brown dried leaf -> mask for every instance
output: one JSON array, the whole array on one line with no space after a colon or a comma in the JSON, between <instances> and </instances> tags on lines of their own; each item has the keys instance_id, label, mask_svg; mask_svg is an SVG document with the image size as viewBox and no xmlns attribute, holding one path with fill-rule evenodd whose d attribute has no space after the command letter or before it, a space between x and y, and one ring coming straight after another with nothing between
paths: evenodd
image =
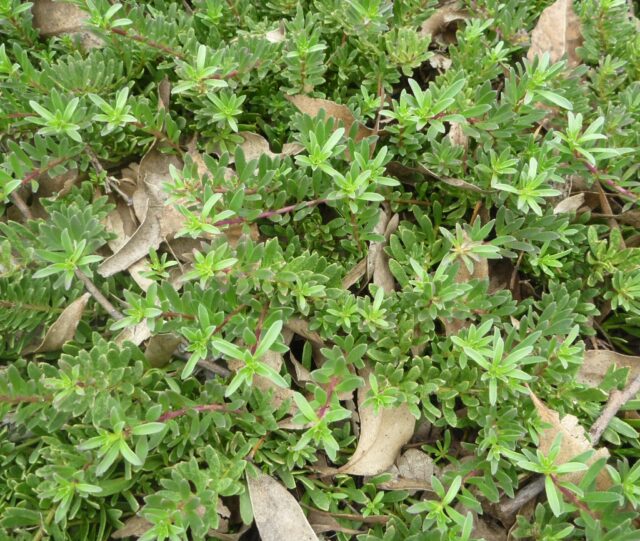
<instances>
[{"instance_id":1,"label":"brown dried leaf","mask_svg":"<svg viewBox=\"0 0 640 541\"><path fill-rule=\"evenodd\" d=\"M161 153L153 148L143 158L138 169L138 185L143 186L146 197L146 208L143 221L135 232L113 255L102 262L97 272L105 278L128 268L148 254L151 248L157 249L163 240L173 237L181 228L184 222L184 218L173 205L165 205L166 195L163 190L163 184L170 179L169 169L172 164L178 169L182 169L182 163L177 157ZM136 199L136 194L134 194L134 206Z\"/></svg>"},{"instance_id":2,"label":"brown dried leaf","mask_svg":"<svg viewBox=\"0 0 640 541\"><path fill-rule=\"evenodd\" d=\"M408 449L405 453L398 458L395 465L391 467L389 471L394 477L387 482L379 484L380 488L387 490L431 490L431 478L434 474L435 470L435 464L429 455L418 449Z\"/></svg>"},{"instance_id":3,"label":"brown dried leaf","mask_svg":"<svg viewBox=\"0 0 640 541\"><path fill-rule=\"evenodd\" d=\"M461 6L459 2L454 3L441 7L430 17L423 23L420 31L420 35L425 36L430 36L433 42L444 44L456 43L456 33L460 25L469 19L469 15Z\"/></svg>"},{"instance_id":4,"label":"brown dried leaf","mask_svg":"<svg viewBox=\"0 0 640 541\"><path fill-rule=\"evenodd\" d=\"M103 46L105 42L86 29L86 23L89 18L89 14L71 3L59 2L48 0L34 0L32 8L34 26L42 37L56 36L67 34L78 36L84 48L89 49Z\"/></svg>"},{"instance_id":5,"label":"brown dried leaf","mask_svg":"<svg viewBox=\"0 0 640 541\"><path fill-rule=\"evenodd\" d=\"M384 235L386 241L380 242L372 243L369 250L368 259L368 268L372 270L373 283L381 287L387 293L393 292L395 288L395 279L389 268L389 261L387 256L384 252L384 247L393 233L397 230L399 222L399 215L395 214L390 219L385 211L381 211L381 215L380 220L375 228L375 232Z\"/></svg>"},{"instance_id":6,"label":"brown dried leaf","mask_svg":"<svg viewBox=\"0 0 640 541\"><path fill-rule=\"evenodd\" d=\"M178 346L182 340L179 335L172 333L163 333L151 337L147 344L145 351L145 356L152 367L161 367L166 365L172 357Z\"/></svg>"},{"instance_id":7,"label":"brown dried leaf","mask_svg":"<svg viewBox=\"0 0 640 541\"><path fill-rule=\"evenodd\" d=\"M41 343L35 347L28 347L22 352L23 354L42 353L60 350L65 343L73 339L77 328L87 303L91 295L89 293L85 293L66 307L55 322L51 326L47 331Z\"/></svg>"},{"instance_id":8,"label":"brown dried leaf","mask_svg":"<svg viewBox=\"0 0 640 541\"><path fill-rule=\"evenodd\" d=\"M247 481L250 499L252 505L254 518L262 541L281 541L285 540L308 541L318 541L316 534L311 527L300 506L293 496L283 486L270 476L260 473L256 479L248 476Z\"/></svg>"},{"instance_id":9,"label":"brown dried leaf","mask_svg":"<svg viewBox=\"0 0 640 541\"><path fill-rule=\"evenodd\" d=\"M543 11L531 35L531 46L527 54L528 59L532 60L537 56L549 53L551 63L557 62L566 55L569 67L574 67L581 63L576 51L583 41L581 30L580 20L573 8L573 0L558 0Z\"/></svg>"},{"instance_id":10,"label":"brown dried leaf","mask_svg":"<svg viewBox=\"0 0 640 541\"><path fill-rule=\"evenodd\" d=\"M365 257L358 262L351 270L347 272L342 281L342 286L344 289L348 289L359 281L366 274L368 266L368 257Z\"/></svg>"},{"instance_id":11,"label":"brown dried leaf","mask_svg":"<svg viewBox=\"0 0 640 541\"><path fill-rule=\"evenodd\" d=\"M449 131L447 136L452 146L460 146L467 150L469 143L468 136L464 132L461 123L457 122L451 122Z\"/></svg>"},{"instance_id":12,"label":"brown dried leaf","mask_svg":"<svg viewBox=\"0 0 640 541\"><path fill-rule=\"evenodd\" d=\"M134 326L124 328L114 339L114 342L118 345L122 345L126 342L130 342L137 346L152 336L146 320Z\"/></svg>"},{"instance_id":13,"label":"brown dried leaf","mask_svg":"<svg viewBox=\"0 0 640 541\"><path fill-rule=\"evenodd\" d=\"M154 525L146 519L140 516L134 515L125 521L124 526L115 531L111 535L112 539L122 539L130 537L141 537Z\"/></svg>"},{"instance_id":14,"label":"brown dried leaf","mask_svg":"<svg viewBox=\"0 0 640 541\"><path fill-rule=\"evenodd\" d=\"M358 392L358 408L360 419L360 435L356 449L348 462L343 466L337 469L334 473L345 473L353 475L376 475L385 471L394 463L400 450L412 437L416 421L415 417L410 413L408 406L404 404L396 408L380 408L377 415L372 406L362 406L370 389L368 378L368 371L364 372L365 385Z\"/></svg>"},{"instance_id":15,"label":"brown dried leaf","mask_svg":"<svg viewBox=\"0 0 640 541\"><path fill-rule=\"evenodd\" d=\"M244 141L240 146L247 161L258 159L265 153L269 158L291 156L298 154L305 149L300 143L288 143L283 146L281 153L275 153L271 151L268 141L261 135L251 132L239 132L238 135L242 136Z\"/></svg>"},{"instance_id":16,"label":"brown dried leaf","mask_svg":"<svg viewBox=\"0 0 640 541\"><path fill-rule=\"evenodd\" d=\"M288 100L302 112L307 114L312 117L317 116L321 110L325 111L327 117L331 117L344 123L345 131L348 133L356 119L350 109L345 105L338 104L332 101L318 98L313 98L303 95L296 95L294 96L284 96ZM355 140L357 142L373 134L373 130L359 124Z\"/></svg>"},{"instance_id":17,"label":"brown dried leaf","mask_svg":"<svg viewBox=\"0 0 640 541\"><path fill-rule=\"evenodd\" d=\"M557 464L563 464L569 462L577 456L593 449L583 428L576 417L572 415L567 415L560 420L559 413L546 406L534 393L530 391L531 398L542 421L552 426L540 432L539 450L546 455L549 451L557 435L562 434L560 450L555 462ZM599 490L605 490L612 485L609 475L603 469L596 479L596 484ZM589 466L600 459L610 457L607 448L599 448L585 463ZM562 479L578 484L585 472L581 471L563 475Z\"/></svg>"},{"instance_id":18,"label":"brown dried leaf","mask_svg":"<svg viewBox=\"0 0 640 541\"><path fill-rule=\"evenodd\" d=\"M629 368L629 373L628 380L630 381L640 374L640 356L630 356L607 350L588 350L584 352L583 363L576 377L577 381L583 384L596 387L602 382L609 368L614 365L618 368Z\"/></svg>"},{"instance_id":19,"label":"brown dried leaf","mask_svg":"<svg viewBox=\"0 0 640 541\"><path fill-rule=\"evenodd\" d=\"M585 200L585 193L579 193L572 196L567 197L561 201L555 206L553 210L553 214L570 213L574 213L584 204Z\"/></svg>"}]
</instances>

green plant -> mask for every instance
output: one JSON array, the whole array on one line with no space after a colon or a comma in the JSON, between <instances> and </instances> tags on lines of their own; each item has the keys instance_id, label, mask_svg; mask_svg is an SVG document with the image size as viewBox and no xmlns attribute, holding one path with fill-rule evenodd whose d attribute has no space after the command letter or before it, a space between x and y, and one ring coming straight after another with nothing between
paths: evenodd
<instances>
[{"instance_id":1,"label":"green plant","mask_svg":"<svg viewBox=\"0 0 640 541\"><path fill-rule=\"evenodd\" d=\"M340 541L474 541L487 514L521 539L635 540L640 501L640 457L636 400L631 398L598 434L611 456L604 459L590 448L569 457L554 414L588 427L636 376L634 369L601 366L598 380L589 382L585 348L609 346L633 354L640 338L640 251L638 239L640 116L640 39L623 0L587 0L575 4L585 41L565 59L546 51L527 59L525 39L549 2L468 1L456 11L429 0L322 0L69 1L50 4L74 13L74 28L45 28L36 1L0 0L0 429L0 539L104 540L133 531L140 540L229 539L251 526L262 502L251 489L259 471L277 480L299 503L290 516L308 515ZM526 485L542 487L543 494L533 514L501 515Z\"/></svg>"}]
</instances>

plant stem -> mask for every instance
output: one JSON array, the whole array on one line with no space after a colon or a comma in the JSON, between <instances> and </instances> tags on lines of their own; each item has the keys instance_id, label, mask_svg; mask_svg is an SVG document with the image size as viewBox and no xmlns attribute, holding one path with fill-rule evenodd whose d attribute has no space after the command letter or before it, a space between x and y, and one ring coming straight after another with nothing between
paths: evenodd
<instances>
[{"instance_id":1,"label":"plant stem","mask_svg":"<svg viewBox=\"0 0 640 541\"><path fill-rule=\"evenodd\" d=\"M49 511L45 519L45 521L40 527L34 536L32 541L41 541L45 533L46 527L50 524L54 517L56 511L56 507L52 507Z\"/></svg>"},{"instance_id":2,"label":"plant stem","mask_svg":"<svg viewBox=\"0 0 640 541\"><path fill-rule=\"evenodd\" d=\"M287 206L276 210L266 211L258 215L255 219L269 218L274 216L286 214L295 210L305 208L316 206L323 203L327 203L328 199L317 199L301 203ZM249 221L247 218L239 217L219 221L214 224L216 226L221 226L241 224Z\"/></svg>"},{"instance_id":3,"label":"plant stem","mask_svg":"<svg viewBox=\"0 0 640 541\"><path fill-rule=\"evenodd\" d=\"M86 275L81 270L77 269L75 271L75 276L82 282L86 289L111 317L117 320L123 319L124 315L118 310L112 304Z\"/></svg>"},{"instance_id":4,"label":"plant stem","mask_svg":"<svg viewBox=\"0 0 640 541\"><path fill-rule=\"evenodd\" d=\"M239 410L227 410L226 405L220 404L210 404L206 405L202 405L184 408L178 410L166 412L158 418L158 422L166 422L184 415L190 411L200 412L217 411L221 411L227 413L232 413L241 411Z\"/></svg>"}]
</instances>

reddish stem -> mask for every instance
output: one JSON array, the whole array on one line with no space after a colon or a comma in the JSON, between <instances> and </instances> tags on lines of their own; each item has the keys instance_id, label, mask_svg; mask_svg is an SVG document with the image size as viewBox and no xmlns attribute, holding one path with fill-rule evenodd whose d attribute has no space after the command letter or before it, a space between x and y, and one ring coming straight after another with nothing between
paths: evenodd
<instances>
[{"instance_id":1,"label":"reddish stem","mask_svg":"<svg viewBox=\"0 0 640 541\"><path fill-rule=\"evenodd\" d=\"M319 419L322 419L326 414L330 407L330 404L336 388L340 381L340 377L334 376L330 381L327 390L327 396L325 402L319 410L318 415Z\"/></svg>"},{"instance_id":2,"label":"reddish stem","mask_svg":"<svg viewBox=\"0 0 640 541\"><path fill-rule=\"evenodd\" d=\"M287 206L276 210L266 211L258 215L255 219L269 218L278 215L286 214L295 210L319 205L328 201L327 199L318 199ZM219 221L213 225L217 226L234 225L248 222L248 218L238 217Z\"/></svg>"},{"instance_id":3,"label":"reddish stem","mask_svg":"<svg viewBox=\"0 0 640 541\"><path fill-rule=\"evenodd\" d=\"M239 410L228 410L225 405L219 404L208 404L185 408L173 411L169 411L165 413L159 417L158 422L166 422L184 415L190 411L202 412L215 411L219 411L231 413L241 411Z\"/></svg>"},{"instance_id":4,"label":"reddish stem","mask_svg":"<svg viewBox=\"0 0 640 541\"><path fill-rule=\"evenodd\" d=\"M110 31L115 34L128 38L156 49L180 59L185 59L185 55L180 52L175 50L170 47L147 38L138 34L129 33L128 31L120 28L111 28Z\"/></svg>"}]
</instances>

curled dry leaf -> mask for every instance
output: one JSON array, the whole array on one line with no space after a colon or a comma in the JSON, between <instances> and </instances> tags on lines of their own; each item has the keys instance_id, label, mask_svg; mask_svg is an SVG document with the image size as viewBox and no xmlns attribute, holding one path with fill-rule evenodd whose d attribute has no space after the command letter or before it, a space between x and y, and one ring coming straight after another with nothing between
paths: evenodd
<instances>
[{"instance_id":1,"label":"curled dry leaf","mask_svg":"<svg viewBox=\"0 0 640 541\"><path fill-rule=\"evenodd\" d=\"M110 233L114 234L116 237L108 241L109 248L115 253L123 247L134 233L137 227L131 212L131 207L125 205L122 201L118 200L115 209L107 215L104 221L105 229ZM147 290L153 282L151 279L145 277L142 273L150 270L150 266L147 258L143 258L129 266L127 269L136 283L140 286L143 291Z\"/></svg>"},{"instance_id":2,"label":"curled dry leaf","mask_svg":"<svg viewBox=\"0 0 640 541\"><path fill-rule=\"evenodd\" d=\"M583 384L595 387L601 383L610 367L615 365L618 368L629 368L629 375L628 380L630 381L640 374L640 357L621 354L610 350L588 350L584 352L583 363L576 377L577 381Z\"/></svg>"},{"instance_id":3,"label":"curled dry leaf","mask_svg":"<svg viewBox=\"0 0 640 541\"><path fill-rule=\"evenodd\" d=\"M458 27L469 19L469 14L461 7L461 3L457 2L453 2L441 7L423 23L419 33L423 36L430 36L432 41L447 45L456 42L456 34Z\"/></svg>"},{"instance_id":4,"label":"curled dry leaf","mask_svg":"<svg viewBox=\"0 0 640 541\"><path fill-rule=\"evenodd\" d=\"M556 464L563 464L571 461L577 456L588 451L594 450L577 418L570 414L560 419L559 413L551 409L532 392L530 392L531 398L542 421L551 426L541 432L539 438L539 449L543 454L547 455L557 435L562 434L560 450L556 460ZM602 470L596 479L596 484L599 490L605 490L612 485L611 480L606 470ZM609 451L605 448L599 448L585 464L590 465L602 458L609 458ZM560 476L564 480L578 484L585 472L579 471Z\"/></svg>"},{"instance_id":5,"label":"curled dry leaf","mask_svg":"<svg viewBox=\"0 0 640 541\"><path fill-rule=\"evenodd\" d=\"M247 481L254 518L262 541L281 541L285 540L308 541L318 541L317 537L304 514L300 506L293 496L283 486L270 476L260 473L256 479L248 476Z\"/></svg>"},{"instance_id":6,"label":"curled dry leaf","mask_svg":"<svg viewBox=\"0 0 640 541\"><path fill-rule=\"evenodd\" d=\"M555 206L553 210L553 214L569 213L573 213L577 211L581 207L582 207L585 201L585 193L579 193L572 196L567 197L561 201Z\"/></svg>"},{"instance_id":7,"label":"curled dry leaf","mask_svg":"<svg viewBox=\"0 0 640 541\"><path fill-rule=\"evenodd\" d=\"M531 35L531 45L526 57L531 60L548 52L552 63L558 62L566 55L569 67L574 67L581 63L576 51L581 45L583 40L581 32L580 20L573 8L573 0L558 0L543 11Z\"/></svg>"},{"instance_id":8,"label":"curled dry leaf","mask_svg":"<svg viewBox=\"0 0 640 541\"><path fill-rule=\"evenodd\" d=\"M350 109L345 105L338 104L332 101L318 98L313 98L303 95L295 95L293 96L285 96L288 101L298 108L301 112L313 117L317 116L323 109L327 117L332 117L338 121L342 121L347 134L356 120ZM373 130L362 125L358 124L358 130L355 139L356 142L361 140L373 134Z\"/></svg>"},{"instance_id":9,"label":"curled dry leaf","mask_svg":"<svg viewBox=\"0 0 640 541\"><path fill-rule=\"evenodd\" d=\"M373 407L363 405L370 387L368 380L368 370L363 375L366 384L358 391L358 408L360 420L360 435L356 449L348 462L331 473L345 473L353 475L376 475L385 471L394 463L401 449L412 437L416 421L415 417L410 413L408 406L404 404L395 408L382 408L376 413Z\"/></svg>"},{"instance_id":10,"label":"curled dry leaf","mask_svg":"<svg viewBox=\"0 0 640 541\"><path fill-rule=\"evenodd\" d=\"M32 8L34 26L42 37L58 36L65 34L70 34L78 36L84 48L89 49L104 46L103 41L86 29L86 23L90 15L73 4L66 2L58 2L50 0L34 0Z\"/></svg>"},{"instance_id":11,"label":"curled dry leaf","mask_svg":"<svg viewBox=\"0 0 640 541\"><path fill-rule=\"evenodd\" d=\"M41 343L35 347L28 347L22 352L23 354L42 353L60 350L65 343L73 339L77 328L87 303L91 295L89 293L85 293L65 308L58 318L47 331Z\"/></svg>"},{"instance_id":12,"label":"curled dry leaf","mask_svg":"<svg viewBox=\"0 0 640 541\"><path fill-rule=\"evenodd\" d=\"M271 158L278 157L292 156L298 154L305 149L300 143L286 143L283 147L281 153L275 153L271 151L268 141L261 135L251 132L239 132L238 135L243 136L244 142L239 146L243 151L246 160L249 161L260 158L264 153Z\"/></svg>"},{"instance_id":13,"label":"curled dry leaf","mask_svg":"<svg viewBox=\"0 0 640 541\"><path fill-rule=\"evenodd\" d=\"M98 269L100 275L107 277L126 269L147 255L151 248L157 249L165 238L173 237L181 228L184 222L184 218L173 205L165 205L166 196L163 191L163 184L170 179L170 164L178 169L182 169L182 163L177 157L161 153L153 148L143 158L138 169L138 186L144 186L146 197L146 208L143 221L134 233L113 255L102 262Z\"/></svg>"}]
</instances>

